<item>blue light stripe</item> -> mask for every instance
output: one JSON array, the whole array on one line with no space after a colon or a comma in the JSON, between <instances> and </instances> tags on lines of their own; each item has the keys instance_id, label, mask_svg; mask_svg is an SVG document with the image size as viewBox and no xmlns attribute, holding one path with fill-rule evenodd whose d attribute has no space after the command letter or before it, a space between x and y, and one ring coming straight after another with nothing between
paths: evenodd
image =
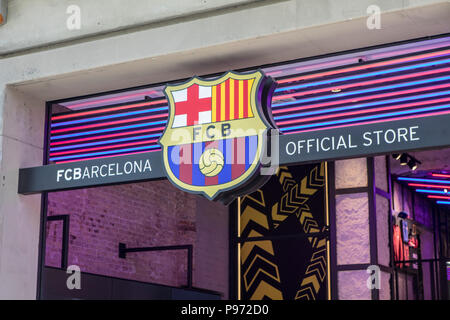
<instances>
[{"instance_id":1,"label":"blue light stripe","mask_svg":"<svg viewBox=\"0 0 450 320\"><path fill-rule=\"evenodd\" d=\"M89 135L97 133L116 131L124 130L133 128L137 128L141 127L150 126L158 124L165 124L168 122L166 121L158 121L156 122L150 122L139 124L130 125L118 127L109 128L105 129L82 132L70 134L61 135L55 136L51 136L51 140L62 139L71 137Z\"/></svg>"},{"instance_id":2,"label":"blue light stripe","mask_svg":"<svg viewBox=\"0 0 450 320\"><path fill-rule=\"evenodd\" d=\"M290 90L322 85L323 84L330 84L332 83L358 79L385 74L402 71L415 69L430 66L444 64L450 62L450 59L446 59L444 60L436 61L409 66L402 67L385 70L357 75L350 76L339 78L321 81L317 82L313 82L300 85L296 85L287 87L276 88L275 92L280 92Z\"/></svg>"},{"instance_id":3,"label":"blue light stripe","mask_svg":"<svg viewBox=\"0 0 450 320\"><path fill-rule=\"evenodd\" d=\"M348 96L379 91L404 87L441 81L450 79L450 76L441 77L409 82L392 85L372 88L356 91L335 94L304 99L277 104L272 105L273 108L277 108L286 106L314 101L318 101L327 99L334 98L338 99L343 97Z\"/></svg>"},{"instance_id":4,"label":"blue light stripe","mask_svg":"<svg viewBox=\"0 0 450 320\"><path fill-rule=\"evenodd\" d=\"M450 180L436 180L430 179L416 178L402 177L398 177L397 180L404 181L428 182L432 183L449 184L450 186Z\"/></svg>"},{"instance_id":5,"label":"blue light stripe","mask_svg":"<svg viewBox=\"0 0 450 320\"><path fill-rule=\"evenodd\" d=\"M51 128L56 127L68 125L95 121L99 120L110 119L128 116L155 112L159 111L168 110L168 108L166 107L160 107L162 108L158 108L142 110L130 112L115 114L108 115L106 116L101 116L92 118L88 118L70 121L54 123L51 124Z\"/></svg>"},{"instance_id":6,"label":"blue light stripe","mask_svg":"<svg viewBox=\"0 0 450 320\"><path fill-rule=\"evenodd\" d=\"M121 149L117 150L100 152L90 153L85 154L68 156L59 157L55 157L48 159L51 161L55 161L71 159L82 158L100 155L108 155L126 152L130 152L140 150L145 150L149 149L160 148L160 146L158 145L154 145L150 146L147 146L131 148Z\"/></svg>"},{"instance_id":7,"label":"blue light stripe","mask_svg":"<svg viewBox=\"0 0 450 320\"><path fill-rule=\"evenodd\" d=\"M438 204L443 204L450 205L450 201L437 201Z\"/></svg>"},{"instance_id":8,"label":"blue light stripe","mask_svg":"<svg viewBox=\"0 0 450 320\"><path fill-rule=\"evenodd\" d=\"M303 112L300 111L299 113L281 116L274 117L274 120L279 120L283 119L296 118L313 115L319 114L330 113L340 111L344 111L374 106L383 105L391 103L400 102L404 102L418 99L427 98L445 95L450 94L450 90L446 90L448 91L444 91L418 95L401 98L390 99L381 101L360 104L349 106L340 107L323 109L313 111ZM290 111L287 108L286 112ZM339 114L335 115L339 117ZM367 111L370 112L370 109Z\"/></svg>"},{"instance_id":9,"label":"blue light stripe","mask_svg":"<svg viewBox=\"0 0 450 320\"><path fill-rule=\"evenodd\" d=\"M90 146L102 145L117 142L126 142L135 140L139 140L149 138L158 137L161 135L159 134L150 134L152 135L147 135L131 137L125 138L108 140L104 141L88 143L79 144L60 147L51 147L50 150L51 152L54 151L72 149L80 148Z\"/></svg>"},{"instance_id":10,"label":"blue light stripe","mask_svg":"<svg viewBox=\"0 0 450 320\"><path fill-rule=\"evenodd\" d=\"M414 190L417 192L424 193L439 194L446 195L450 196L450 193L443 191L435 190L419 189Z\"/></svg>"},{"instance_id":11,"label":"blue light stripe","mask_svg":"<svg viewBox=\"0 0 450 320\"><path fill-rule=\"evenodd\" d=\"M417 113L428 111L442 110L443 109L450 108L450 105L446 105L429 107L425 108L410 110L380 114L368 116L346 119L337 120L311 124L303 125L281 129L281 131L289 131L299 129L317 127L345 123L362 121L365 120L376 119L393 116L400 115L412 114Z\"/></svg>"}]
</instances>

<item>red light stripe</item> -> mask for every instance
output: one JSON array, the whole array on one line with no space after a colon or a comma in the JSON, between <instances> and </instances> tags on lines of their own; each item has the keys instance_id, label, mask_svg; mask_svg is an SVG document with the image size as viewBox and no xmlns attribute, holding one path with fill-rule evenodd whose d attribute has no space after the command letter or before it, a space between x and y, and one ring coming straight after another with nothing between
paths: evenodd
<instances>
[{"instance_id":1,"label":"red light stripe","mask_svg":"<svg viewBox=\"0 0 450 320\"><path fill-rule=\"evenodd\" d=\"M53 116L51 119L52 121L57 120L70 118L83 116L88 115L97 114L112 111L123 110L140 107L143 106L148 106L152 105L166 103L167 105L167 100L163 99L165 100L160 100L156 101L140 103L136 104L106 108L98 109L89 111L73 113L65 115L57 116Z\"/></svg>"},{"instance_id":2,"label":"red light stripe","mask_svg":"<svg viewBox=\"0 0 450 320\"><path fill-rule=\"evenodd\" d=\"M335 88L344 89L355 87L365 86L380 83L405 79L410 78L414 78L428 75L438 73L450 71L450 68L446 68L442 69L432 70L416 73L398 76L386 78L382 78L375 80L353 83L345 85L336 85L324 88L313 90L298 92L289 94L281 95L274 96L272 100L273 101L294 97L297 97L305 95L313 94L330 91Z\"/></svg>"},{"instance_id":3,"label":"red light stripe","mask_svg":"<svg viewBox=\"0 0 450 320\"><path fill-rule=\"evenodd\" d=\"M155 152L160 151L159 149L155 149L150 151L149 150L134 152L130 153L126 153L117 155L109 155L94 157L84 158L72 160L56 161L54 162L57 163L67 163L81 161L91 160L103 158L112 157L123 156L128 155L139 154L149 152Z\"/></svg>"},{"instance_id":4,"label":"red light stripe","mask_svg":"<svg viewBox=\"0 0 450 320\"><path fill-rule=\"evenodd\" d=\"M287 106L283 108L276 109L272 111L273 114L277 114L282 113L303 110L310 109L314 109L327 106L333 105L337 105L345 103L358 102L367 100L376 99L394 96L412 93L429 91L439 89L450 87L450 83L445 84L427 87L423 87L401 91L389 92L387 93L374 95L355 98L346 99L342 100L336 100L317 104L301 106L291 108ZM298 103L301 103L300 99Z\"/></svg>"},{"instance_id":5,"label":"red light stripe","mask_svg":"<svg viewBox=\"0 0 450 320\"><path fill-rule=\"evenodd\" d=\"M144 133L148 132L163 131L165 127L160 127L156 128L144 129L142 130L130 131L119 133L104 135L85 138L75 139L71 140L67 140L52 142L49 144L52 146L67 144L78 142L81 142L93 140L100 140L108 138L137 134Z\"/></svg>"},{"instance_id":6,"label":"red light stripe","mask_svg":"<svg viewBox=\"0 0 450 320\"><path fill-rule=\"evenodd\" d=\"M155 115L136 118L132 118L121 120L107 122L95 124L80 126L76 126L74 127L61 129L51 130L51 134L53 135L54 134L79 130L106 126L120 124L134 122L158 118L167 117L168 115L166 112L165 114L161 114Z\"/></svg>"},{"instance_id":7,"label":"red light stripe","mask_svg":"<svg viewBox=\"0 0 450 320\"><path fill-rule=\"evenodd\" d=\"M56 156L69 154L80 153L99 150L104 150L130 146L140 145L147 144L153 144L159 140L155 139L153 140L148 140L130 143L119 144L107 146L90 148L84 149L79 149L66 151L51 153L50 154L51 157Z\"/></svg>"},{"instance_id":8,"label":"red light stripe","mask_svg":"<svg viewBox=\"0 0 450 320\"><path fill-rule=\"evenodd\" d=\"M441 199L450 200L450 197L446 196L442 196L428 195L428 198L439 199Z\"/></svg>"},{"instance_id":9,"label":"red light stripe","mask_svg":"<svg viewBox=\"0 0 450 320\"><path fill-rule=\"evenodd\" d=\"M306 117L301 119L297 119L279 122L277 122L277 125L282 126L282 125L293 124L312 121L325 119L337 117L349 116L367 113L385 111L395 109L400 109L409 107L418 106L418 105L422 106L430 104L443 102L450 101L450 96L449 98L445 98L432 100L409 103L384 107L368 109L361 110L349 112L337 113L328 115L313 117Z\"/></svg>"},{"instance_id":10,"label":"red light stripe","mask_svg":"<svg viewBox=\"0 0 450 320\"><path fill-rule=\"evenodd\" d=\"M450 49L440 51L408 57L395 59L387 61L380 62L351 67L334 70L313 74L307 75L291 78L286 79L278 80L278 83L283 83L316 78L325 76L354 71L389 65L394 64L428 58L450 53Z\"/></svg>"},{"instance_id":11,"label":"red light stripe","mask_svg":"<svg viewBox=\"0 0 450 320\"><path fill-rule=\"evenodd\" d=\"M432 176L435 177L450 178L450 175L446 174L440 174L432 173Z\"/></svg>"},{"instance_id":12,"label":"red light stripe","mask_svg":"<svg viewBox=\"0 0 450 320\"><path fill-rule=\"evenodd\" d=\"M408 183L409 186L420 187L433 188L446 189L450 189L450 185L438 185L424 184Z\"/></svg>"},{"instance_id":13,"label":"red light stripe","mask_svg":"<svg viewBox=\"0 0 450 320\"><path fill-rule=\"evenodd\" d=\"M291 134L303 132L308 132L315 131L326 130L345 127L357 126L376 123L393 121L407 119L411 119L415 118L432 116L437 115L449 114L450 112L450 111L441 111L439 112L425 113L423 114L413 115L401 117L391 118L379 120L360 122L353 123L353 124L349 123L341 125L334 126L330 126L319 128L310 129L304 130L299 130L295 131L285 132L285 134Z\"/></svg>"}]
</instances>

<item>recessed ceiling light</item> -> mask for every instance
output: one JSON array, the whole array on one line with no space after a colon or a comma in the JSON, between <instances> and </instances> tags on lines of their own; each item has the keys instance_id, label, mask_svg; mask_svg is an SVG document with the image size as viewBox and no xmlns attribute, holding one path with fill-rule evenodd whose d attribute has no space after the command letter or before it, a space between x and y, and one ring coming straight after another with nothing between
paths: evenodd
<instances>
[{"instance_id":1,"label":"recessed ceiling light","mask_svg":"<svg viewBox=\"0 0 450 320\"><path fill-rule=\"evenodd\" d=\"M408 163L408 159L407 154L403 153L400 158L400 164L402 165L406 165Z\"/></svg>"}]
</instances>

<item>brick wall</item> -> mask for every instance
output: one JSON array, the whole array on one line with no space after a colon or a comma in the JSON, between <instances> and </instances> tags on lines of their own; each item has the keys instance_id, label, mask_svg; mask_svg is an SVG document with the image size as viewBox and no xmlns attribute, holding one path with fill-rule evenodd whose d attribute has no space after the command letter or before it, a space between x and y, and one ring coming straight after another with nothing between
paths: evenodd
<instances>
[{"instance_id":1,"label":"brick wall","mask_svg":"<svg viewBox=\"0 0 450 320\"><path fill-rule=\"evenodd\" d=\"M118 242L124 242L130 247L194 244L194 269L193 286L221 292L228 298L228 208L224 206L181 191L172 186L168 181L157 181L50 193L48 199L48 215L57 215L66 214L70 215L69 264L76 264L85 272L174 286L186 285L186 251L130 253L125 260L118 258ZM47 222L46 265L59 267L61 254L62 222Z\"/></svg>"}]
</instances>

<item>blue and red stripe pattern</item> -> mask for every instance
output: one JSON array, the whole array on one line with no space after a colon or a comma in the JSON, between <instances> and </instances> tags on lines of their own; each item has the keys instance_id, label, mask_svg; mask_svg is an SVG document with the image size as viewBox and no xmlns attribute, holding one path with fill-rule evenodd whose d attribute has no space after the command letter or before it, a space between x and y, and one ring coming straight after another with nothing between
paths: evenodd
<instances>
[{"instance_id":1,"label":"blue and red stripe pattern","mask_svg":"<svg viewBox=\"0 0 450 320\"><path fill-rule=\"evenodd\" d=\"M205 142L172 146L168 148L168 153L169 165L172 172L178 179L187 184L195 186L204 186L221 185L239 178L248 169L255 160L257 154L258 136L251 136ZM207 177L200 172L199 165L200 156L209 148L214 148L220 150L224 157L224 164L223 168L218 175L211 177Z\"/></svg>"},{"instance_id":2,"label":"blue and red stripe pattern","mask_svg":"<svg viewBox=\"0 0 450 320\"><path fill-rule=\"evenodd\" d=\"M283 134L293 134L303 132L430 116L450 113L450 38L444 38L437 41L423 41L406 48L394 46L388 47L386 51L374 50L362 51L350 57L346 55L336 55L331 62L320 58L298 63L294 62L261 69L274 77L278 84L272 100L272 113L275 123ZM165 127L168 115L168 105L163 93L164 86L156 86L143 89L126 91L83 99L63 101L60 105L77 110L52 115L50 131L49 161L54 163L83 160L162 150L157 142ZM358 62L359 57L368 57L368 61ZM152 99L142 100L146 95L151 95ZM234 106L238 105L235 94ZM118 102L122 100L122 104L110 105ZM234 108L236 118L237 108Z\"/></svg>"},{"instance_id":3,"label":"blue and red stripe pattern","mask_svg":"<svg viewBox=\"0 0 450 320\"><path fill-rule=\"evenodd\" d=\"M288 134L329 129L347 126L362 125L370 123L389 121L450 113L450 46L419 53L364 63L359 63L337 68L290 76L277 79L278 85L272 101L272 110L275 121L281 132Z\"/></svg>"},{"instance_id":4,"label":"blue and red stripe pattern","mask_svg":"<svg viewBox=\"0 0 450 320\"><path fill-rule=\"evenodd\" d=\"M423 173L411 176L399 176L395 179L401 183L405 183L409 187L414 188L416 192L425 196L431 201L436 201L437 204L441 204L445 205L450 204L450 174L446 173L440 173L430 172L424 175Z\"/></svg>"},{"instance_id":5,"label":"blue and red stripe pattern","mask_svg":"<svg viewBox=\"0 0 450 320\"><path fill-rule=\"evenodd\" d=\"M80 111L60 113L52 115L50 128L49 161L57 163L83 160L160 150L158 140L167 122L168 112L167 102L163 99L145 101Z\"/></svg>"}]
</instances>

